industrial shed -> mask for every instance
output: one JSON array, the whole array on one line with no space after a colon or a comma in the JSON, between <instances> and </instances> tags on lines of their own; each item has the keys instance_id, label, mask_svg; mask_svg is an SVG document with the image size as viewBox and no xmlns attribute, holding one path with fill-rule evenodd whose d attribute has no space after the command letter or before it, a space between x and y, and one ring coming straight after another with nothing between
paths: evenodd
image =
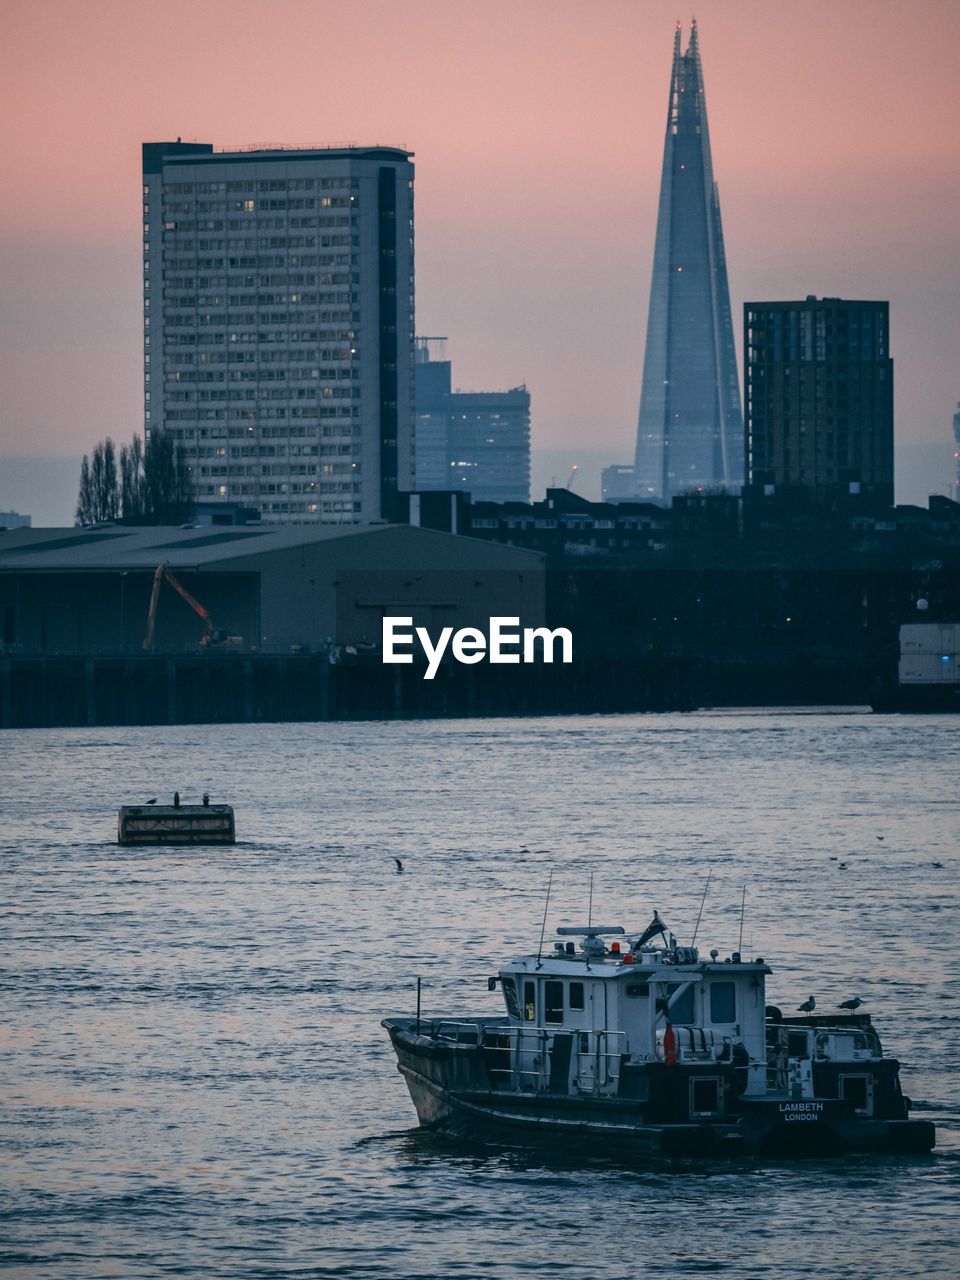
<instances>
[{"instance_id":1,"label":"industrial shed","mask_svg":"<svg viewBox=\"0 0 960 1280\"><path fill-rule=\"evenodd\" d=\"M209 617L220 644L250 652L307 652L332 646L378 646L383 614L406 615L435 632L440 626L484 626L492 615L519 616L523 625L543 625L545 588L543 557L538 553L411 526L379 525L308 527L301 526L169 528L17 529L0 534L0 645L7 654L142 654L156 570L162 564ZM197 651L211 628L165 578L160 582L150 649L158 654Z\"/></svg>"}]
</instances>

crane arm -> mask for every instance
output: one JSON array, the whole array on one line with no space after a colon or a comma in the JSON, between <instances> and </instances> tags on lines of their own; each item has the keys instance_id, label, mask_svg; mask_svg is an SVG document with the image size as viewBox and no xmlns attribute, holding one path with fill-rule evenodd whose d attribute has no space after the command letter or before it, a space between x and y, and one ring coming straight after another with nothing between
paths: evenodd
<instances>
[{"instance_id":1,"label":"crane arm","mask_svg":"<svg viewBox=\"0 0 960 1280\"><path fill-rule=\"evenodd\" d=\"M205 623L206 628L204 642L208 642L214 628L212 620L208 612L180 583L170 571L164 568L163 575L167 581L180 595Z\"/></svg>"},{"instance_id":2,"label":"crane arm","mask_svg":"<svg viewBox=\"0 0 960 1280\"><path fill-rule=\"evenodd\" d=\"M205 623L205 631L201 644L209 644L214 630L212 619L206 609L189 593L162 562L155 571L148 612L146 632L143 644L143 649L149 651L152 647L161 582L165 579Z\"/></svg>"},{"instance_id":3,"label":"crane arm","mask_svg":"<svg viewBox=\"0 0 960 1280\"><path fill-rule=\"evenodd\" d=\"M157 569L154 576L150 600L148 610L146 631L143 643L143 650L148 651L152 648L159 593L165 567L162 563Z\"/></svg>"}]
</instances>

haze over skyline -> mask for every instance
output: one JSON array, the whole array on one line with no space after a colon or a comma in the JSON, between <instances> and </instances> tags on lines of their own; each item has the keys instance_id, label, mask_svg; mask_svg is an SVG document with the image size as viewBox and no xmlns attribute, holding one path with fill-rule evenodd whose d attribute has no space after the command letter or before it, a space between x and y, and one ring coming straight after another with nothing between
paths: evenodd
<instances>
[{"instance_id":1,"label":"haze over skyline","mask_svg":"<svg viewBox=\"0 0 960 1280\"><path fill-rule=\"evenodd\" d=\"M6 182L0 194L0 379L0 455L79 455L108 433L124 440L141 426L140 142L181 136L222 144L402 143L415 151L418 331L449 334L456 384L467 389L527 384L532 394L534 446L540 450L609 451L609 462L632 460L676 6L657 1L603 0L588 11L571 1L471 4L420 0L405 7L371 0L346 8L328 1L172 0L160 10L105 0L86 3L8 0L1 66L8 130L0 143ZM960 7L950 0L866 0L773 7L751 0L707 0L697 6L716 176L720 186L736 336L744 301L821 295L890 299L898 444L949 443L950 421L960 390L960 232L957 219L960 98L954 63L960 28Z\"/></svg>"}]
</instances>

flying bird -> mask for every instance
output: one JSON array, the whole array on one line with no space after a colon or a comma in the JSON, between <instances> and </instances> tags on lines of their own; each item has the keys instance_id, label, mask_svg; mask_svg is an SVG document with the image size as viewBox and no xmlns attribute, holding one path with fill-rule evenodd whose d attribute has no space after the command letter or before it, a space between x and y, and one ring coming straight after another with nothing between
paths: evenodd
<instances>
[{"instance_id":1,"label":"flying bird","mask_svg":"<svg viewBox=\"0 0 960 1280\"><path fill-rule=\"evenodd\" d=\"M403 863L398 857L394 857L396 868L398 874L403 873L404 869Z\"/></svg>"},{"instance_id":2,"label":"flying bird","mask_svg":"<svg viewBox=\"0 0 960 1280\"><path fill-rule=\"evenodd\" d=\"M829 860L834 861L838 861L838 857L835 855L831 855L829 859Z\"/></svg>"},{"instance_id":3,"label":"flying bird","mask_svg":"<svg viewBox=\"0 0 960 1280\"><path fill-rule=\"evenodd\" d=\"M853 1012L854 1012L864 1003L862 999L857 997L852 999L842 1002L836 1007Z\"/></svg>"},{"instance_id":4,"label":"flying bird","mask_svg":"<svg viewBox=\"0 0 960 1280\"><path fill-rule=\"evenodd\" d=\"M812 995L798 1007L798 1011L809 1013L813 1012L816 1004L815 997Z\"/></svg>"},{"instance_id":5,"label":"flying bird","mask_svg":"<svg viewBox=\"0 0 960 1280\"><path fill-rule=\"evenodd\" d=\"M932 867L936 869L942 869L943 865L940 861L935 861L931 863Z\"/></svg>"},{"instance_id":6,"label":"flying bird","mask_svg":"<svg viewBox=\"0 0 960 1280\"><path fill-rule=\"evenodd\" d=\"M883 841L886 837L882 835L877 835L876 838L879 841Z\"/></svg>"}]
</instances>

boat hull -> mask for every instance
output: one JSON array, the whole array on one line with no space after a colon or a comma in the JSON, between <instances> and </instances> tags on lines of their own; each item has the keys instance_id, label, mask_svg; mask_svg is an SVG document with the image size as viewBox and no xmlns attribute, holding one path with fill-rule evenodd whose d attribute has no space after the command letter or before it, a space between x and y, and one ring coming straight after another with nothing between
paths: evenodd
<instances>
[{"instance_id":1,"label":"boat hull","mask_svg":"<svg viewBox=\"0 0 960 1280\"><path fill-rule=\"evenodd\" d=\"M723 1120L683 1123L652 1123L641 1102L616 1096L588 1097L493 1088L481 1045L446 1042L410 1030L402 1021L385 1020L399 1063L421 1126L462 1132L474 1138L541 1143L558 1139L590 1141L606 1150L668 1156L707 1156L768 1155L777 1157L828 1156L859 1152L884 1153L926 1153L935 1145L935 1129L929 1121L865 1118L847 1104L834 1099L801 1102L780 1098L741 1099L738 1114Z\"/></svg>"}]
</instances>

